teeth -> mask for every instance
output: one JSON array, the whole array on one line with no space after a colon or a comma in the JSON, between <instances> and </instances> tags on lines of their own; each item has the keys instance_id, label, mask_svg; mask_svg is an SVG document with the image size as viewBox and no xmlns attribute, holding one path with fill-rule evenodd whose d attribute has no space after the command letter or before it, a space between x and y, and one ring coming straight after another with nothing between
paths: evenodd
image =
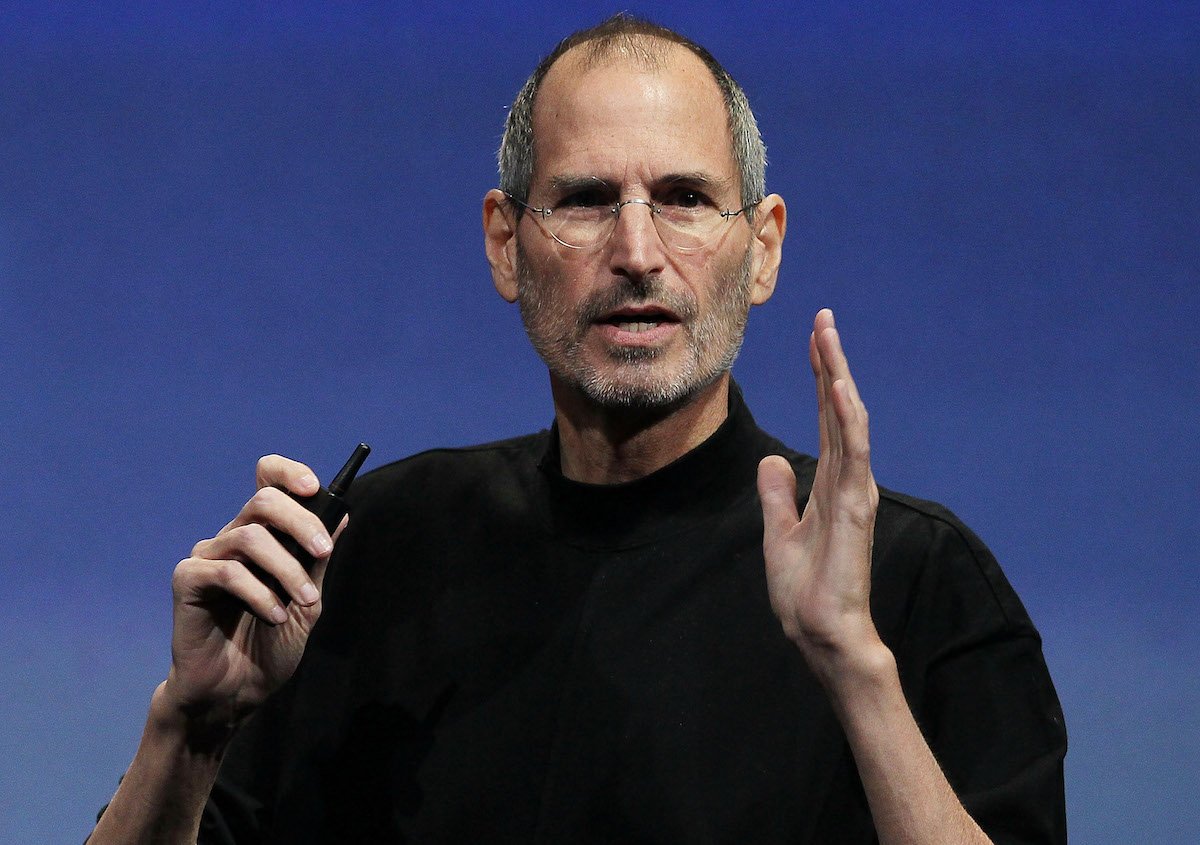
<instances>
[{"instance_id":1,"label":"teeth","mask_svg":"<svg viewBox=\"0 0 1200 845\"><path fill-rule=\"evenodd\" d=\"M638 322L617 322L618 328L624 331L635 332L635 333L649 330L660 324L657 322L640 321Z\"/></svg>"}]
</instances>

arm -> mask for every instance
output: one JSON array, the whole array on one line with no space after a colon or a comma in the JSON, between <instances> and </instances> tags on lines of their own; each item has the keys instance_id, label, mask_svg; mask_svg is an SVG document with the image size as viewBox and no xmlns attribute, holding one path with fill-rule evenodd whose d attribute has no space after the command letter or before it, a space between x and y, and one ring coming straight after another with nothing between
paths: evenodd
<instances>
[{"instance_id":1,"label":"arm","mask_svg":"<svg viewBox=\"0 0 1200 845\"><path fill-rule=\"evenodd\" d=\"M818 313L808 349L817 387L820 453L812 490L802 518L796 510L796 478L785 458L766 457L759 467L759 489L764 514L764 551L770 600L787 636L794 641L825 688L849 741L881 843L985 843L989 841L953 792L916 723L904 697L894 657L879 636L870 614L870 565L874 522L879 496L870 468L867 413L852 379L830 311Z\"/></svg>"},{"instance_id":2,"label":"arm","mask_svg":"<svg viewBox=\"0 0 1200 845\"><path fill-rule=\"evenodd\" d=\"M304 496L316 492L319 482L307 467L276 455L259 460L256 476L258 491L216 536L196 544L190 557L177 565L172 582L174 604L171 666L167 679L155 690L138 752L90 839L88 843L195 843L204 805L213 785L226 746L240 723L294 672L320 611L319 591L333 541L319 520L274 485ZM310 576L267 530L268 525L294 537L318 561ZM287 609L246 564L253 563L279 580L293 600Z\"/></svg>"}]
</instances>

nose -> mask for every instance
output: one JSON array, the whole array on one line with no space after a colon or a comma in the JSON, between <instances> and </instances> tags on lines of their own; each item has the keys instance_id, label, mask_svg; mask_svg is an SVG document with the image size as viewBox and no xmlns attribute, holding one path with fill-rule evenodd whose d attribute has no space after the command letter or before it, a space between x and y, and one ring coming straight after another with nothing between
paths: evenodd
<instances>
[{"instance_id":1,"label":"nose","mask_svg":"<svg viewBox=\"0 0 1200 845\"><path fill-rule=\"evenodd\" d=\"M646 278L665 269L666 249L653 219L654 209L649 200L634 198L619 203L614 227L608 246L610 269L613 274L624 276L637 285Z\"/></svg>"}]
</instances>

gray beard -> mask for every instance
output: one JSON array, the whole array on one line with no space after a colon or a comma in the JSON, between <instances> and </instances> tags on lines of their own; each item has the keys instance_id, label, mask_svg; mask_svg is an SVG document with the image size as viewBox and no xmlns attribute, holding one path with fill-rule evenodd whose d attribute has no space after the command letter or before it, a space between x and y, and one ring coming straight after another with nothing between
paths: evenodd
<instances>
[{"instance_id":1,"label":"gray beard","mask_svg":"<svg viewBox=\"0 0 1200 845\"><path fill-rule=\"evenodd\" d=\"M748 248L740 264L718 280L719 300L714 300L711 312L697 321L697 304L692 297L667 290L656 275L636 284L627 280L590 296L573 314L548 302L542 290L558 283L556 278L536 279L519 242L517 248L518 300L522 319L533 346L555 378L580 390L590 401L604 408L653 410L679 406L730 370L741 348L749 310L752 251ZM584 360L582 341L593 322L600 316L624 306L641 304L655 300L680 316L690 355L679 370L663 377L652 370L662 352L660 348L620 347L609 351L609 359L621 365L617 374L604 373Z\"/></svg>"}]
</instances>

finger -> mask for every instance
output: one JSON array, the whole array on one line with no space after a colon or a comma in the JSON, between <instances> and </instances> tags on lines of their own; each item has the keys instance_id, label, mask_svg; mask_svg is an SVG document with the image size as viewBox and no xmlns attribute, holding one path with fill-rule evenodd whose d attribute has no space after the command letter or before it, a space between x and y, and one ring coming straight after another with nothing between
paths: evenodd
<instances>
[{"instance_id":1,"label":"finger","mask_svg":"<svg viewBox=\"0 0 1200 845\"><path fill-rule=\"evenodd\" d=\"M827 309L822 314L827 315L827 319L819 321L823 327L817 332L822 360L826 366L831 381L839 379L847 380L851 389L851 394L856 402L861 402L840 338L840 333L833 321L833 313Z\"/></svg>"},{"instance_id":2,"label":"finger","mask_svg":"<svg viewBox=\"0 0 1200 845\"><path fill-rule=\"evenodd\" d=\"M784 457L776 455L763 458L758 467L757 484L763 514L764 530L764 545L782 536L793 528L799 520L799 516L796 504L796 476L790 464Z\"/></svg>"},{"instance_id":3,"label":"finger","mask_svg":"<svg viewBox=\"0 0 1200 845\"><path fill-rule=\"evenodd\" d=\"M306 465L279 455L272 454L260 458L256 465L256 487L275 486L303 497L315 494L320 487L316 474Z\"/></svg>"},{"instance_id":4,"label":"finger","mask_svg":"<svg viewBox=\"0 0 1200 845\"><path fill-rule=\"evenodd\" d=\"M267 624L276 625L287 621L288 614L272 591L253 575L241 561L190 558L182 561L177 565L172 581L173 594L177 605L206 603L216 596L228 596L237 599L256 616Z\"/></svg>"},{"instance_id":5,"label":"finger","mask_svg":"<svg viewBox=\"0 0 1200 845\"><path fill-rule=\"evenodd\" d=\"M349 514L344 514L338 526L335 530L332 536L332 539L335 544L347 526L349 521Z\"/></svg>"},{"instance_id":6,"label":"finger","mask_svg":"<svg viewBox=\"0 0 1200 845\"><path fill-rule=\"evenodd\" d=\"M829 430L826 416L828 399L825 389L825 384L819 350L817 346L815 333L811 333L809 341L809 357L813 372L817 402L817 410L819 441L819 455L826 455L830 449Z\"/></svg>"},{"instance_id":7,"label":"finger","mask_svg":"<svg viewBox=\"0 0 1200 845\"><path fill-rule=\"evenodd\" d=\"M301 548L316 558L327 556L332 549L332 539L319 518L282 490L273 486L266 486L259 489L243 507L239 513L220 533L225 533L241 526L256 523L270 526L295 539Z\"/></svg>"},{"instance_id":8,"label":"finger","mask_svg":"<svg viewBox=\"0 0 1200 845\"><path fill-rule=\"evenodd\" d=\"M318 591L318 596L323 587L323 581L329 564L330 556L316 559L314 565L310 571L309 574ZM339 525L333 534L332 539L335 545L350 521L348 513L342 519Z\"/></svg>"},{"instance_id":9,"label":"finger","mask_svg":"<svg viewBox=\"0 0 1200 845\"><path fill-rule=\"evenodd\" d=\"M838 484L841 490L856 499L867 490L866 501L874 498L874 483L870 465L870 443L868 413L860 399L853 392L853 384L851 380L839 378L833 384L831 402L837 414L842 456L839 465Z\"/></svg>"},{"instance_id":10,"label":"finger","mask_svg":"<svg viewBox=\"0 0 1200 845\"><path fill-rule=\"evenodd\" d=\"M222 533L215 538L198 543L192 553L195 558L219 560L234 559L245 564L253 577L257 578L280 599L287 597L309 607L319 599L319 591L317 585L293 552L282 544L279 539L260 523L249 523ZM315 559L324 562L326 555Z\"/></svg>"},{"instance_id":11,"label":"finger","mask_svg":"<svg viewBox=\"0 0 1200 845\"><path fill-rule=\"evenodd\" d=\"M840 340L840 335L835 326L829 325L822 330L818 344L820 357L825 366L827 376L830 381L829 394L830 403L836 415L838 439L844 453L852 449L864 458L869 442L869 435L867 429L867 412L849 368L849 364ZM833 320L831 312L828 319Z\"/></svg>"},{"instance_id":12,"label":"finger","mask_svg":"<svg viewBox=\"0 0 1200 845\"><path fill-rule=\"evenodd\" d=\"M870 457L868 422L865 407L852 394L852 384L844 379L838 379L833 386L833 402L837 415L841 434L843 463L848 478L861 480L864 472L868 472Z\"/></svg>"},{"instance_id":13,"label":"finger","mask_svg":"<svg viewBox=\"0 0 1200 845\"><path fill-rule=\"evenodd\" d=\"M829 323L832 319L832 313L827 309L822 309L814 323L814 346L816 354L818 376L823 402L818 409L821 420L826 429L828 447L823 454L828 455L828 459L836 461L841 452L840 430L833 402L832 384L835 379L828 350L829 342L829 334L836 331Z\"/></svg>"}]
</instances>

